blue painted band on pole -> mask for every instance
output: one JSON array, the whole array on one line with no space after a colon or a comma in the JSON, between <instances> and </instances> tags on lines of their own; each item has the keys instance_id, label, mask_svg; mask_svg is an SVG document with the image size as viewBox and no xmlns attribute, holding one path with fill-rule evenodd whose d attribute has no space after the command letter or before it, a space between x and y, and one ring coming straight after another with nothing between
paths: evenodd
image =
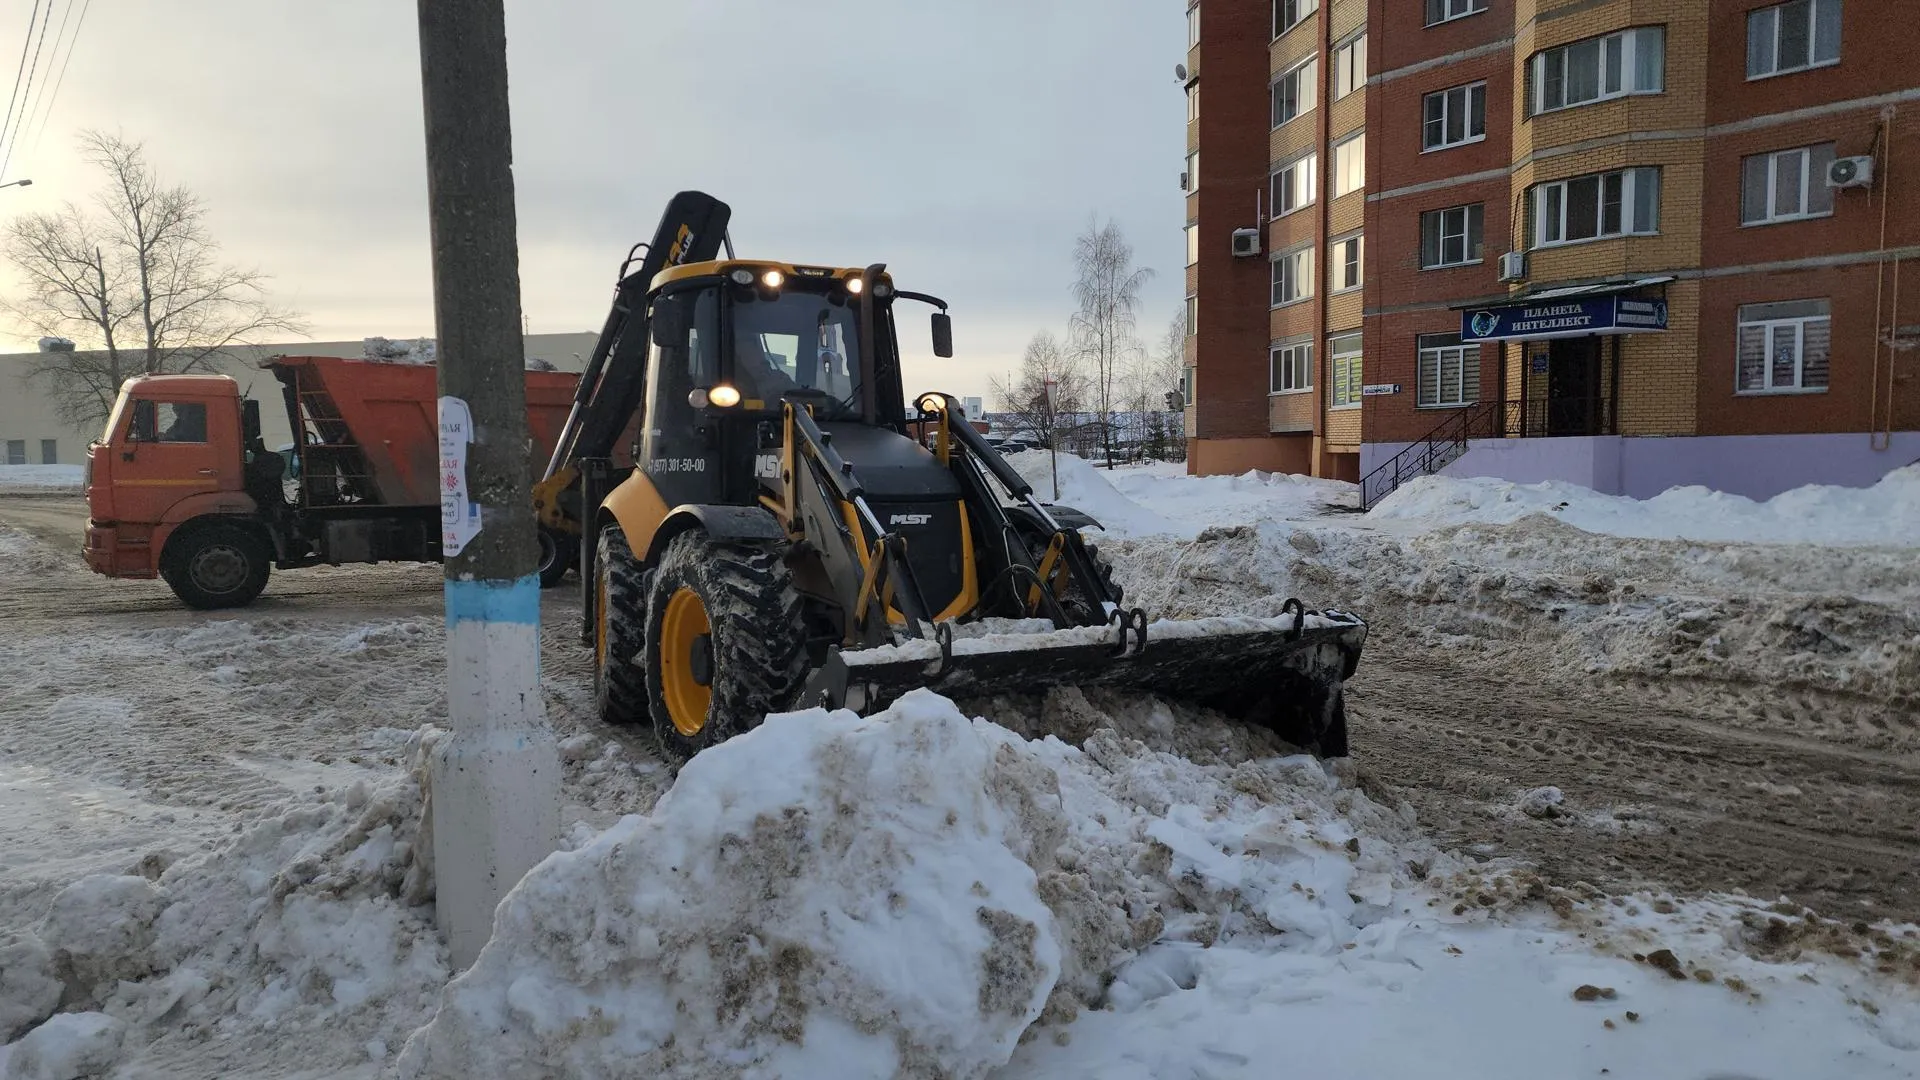
<instances>
[{"instance_id":1,"label":"blue painted band on pole","mask_svg":"<svg viewBox=\"0 0 1920 1080\"><path fill-rule=\"evenodd\" d=\"M533 625L539 625L541 591L537 575L529 575L513 581L503 582L476 580L448 580L445 584L445 607L448 626L468 621Z\"/></svg>"}]
</instances>

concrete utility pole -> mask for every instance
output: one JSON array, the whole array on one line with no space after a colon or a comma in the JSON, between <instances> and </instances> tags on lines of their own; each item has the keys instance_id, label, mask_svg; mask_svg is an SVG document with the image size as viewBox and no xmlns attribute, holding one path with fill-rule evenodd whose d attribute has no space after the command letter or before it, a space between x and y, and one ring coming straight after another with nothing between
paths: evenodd
<instances>
[{"instance_id":1,"label":"concrete utility pole","mask_svg":"<svg viewBox=\"0 0 1920 1080\"><path fill-rule=\"evenodd\" d=\"M503 0L418 0L437 339L450 733L435 753L430 777L437 911L456 968L469 967L489 938L495 906L524 873L558 846L560 763L540 691L539 587L530 489Z\"/></svg>"}]
</instances>

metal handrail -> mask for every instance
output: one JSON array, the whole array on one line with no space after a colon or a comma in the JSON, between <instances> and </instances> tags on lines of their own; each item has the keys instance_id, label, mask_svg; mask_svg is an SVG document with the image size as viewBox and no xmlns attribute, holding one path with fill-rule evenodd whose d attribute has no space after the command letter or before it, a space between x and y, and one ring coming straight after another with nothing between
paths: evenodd
<instances>
[{"instance_id":1,"label":"metal handrail","mask_svg":"<svg viewBox=\"0 0 1920 1080\"><path fill-rule=\"evenodd\" d=\"M1483 401L1454 411L1432 430L1371 471L1361 481L1361 510L1368 510L1408 480L1438 472L1466 452L1472 439L1490 438L1589 435L1611 435L1619 433L1617 403L1612 397Z\"/></svg>"}]
</instances>

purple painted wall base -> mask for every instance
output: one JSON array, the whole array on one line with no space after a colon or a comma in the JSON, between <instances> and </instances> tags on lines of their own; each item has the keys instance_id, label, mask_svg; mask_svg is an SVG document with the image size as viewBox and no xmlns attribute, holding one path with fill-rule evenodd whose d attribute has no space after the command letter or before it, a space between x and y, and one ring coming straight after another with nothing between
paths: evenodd
<instances>
[{"instance_id":1,"label":"purple painted wall base","mask_svg":"<svg viewBox=\"0 0 1920 1080\"><path fill-rule=\"evenodd\" d=\"M1870 487L1888 472L1920 461L1920 432L1895 432L1889 450L1872 450L1866 433L1782 435L1672 437L1576 437L1473 440L1464 455L1440 471L1452 477L1492 477L1524 484L1552 480L1578 484L1603 493L1646 499L1673 487L1697 485L1761 500L1807 484ZM1361 447L1361 472L1363 476L1410 444L1368 442Z\"/></svg>"}]
</instances>

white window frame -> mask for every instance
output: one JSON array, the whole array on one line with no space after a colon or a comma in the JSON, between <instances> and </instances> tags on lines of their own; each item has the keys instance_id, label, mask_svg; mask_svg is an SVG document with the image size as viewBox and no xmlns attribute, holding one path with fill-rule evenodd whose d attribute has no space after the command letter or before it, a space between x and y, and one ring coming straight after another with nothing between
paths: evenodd
<instances>
[{"instance_id":1,"label":"white window frame","mask_svg":"<svg viewBox=\"0 0 1920 1080\"><path fill-rule=\"evenodd\" d=\"M1828 300L1811 299L1742 305L1736 313L1735 363L1734 382L1736 396L1754 396L1825 393L1831 384L1831 308ZM1826 358L1828 366L1827 383L1816 386L1805 386L1807 355L1806 351L1807 329L1812 324L1824 324L1828 340ZM1762 334L1763 348L1762 370L1766 386L1742 388L1740 370L1742 341L1750 329ZM1792 385L1774 385L1774 363L1778 341L1777 332L1787 328L1792 334L1795 357ZM1764 309L1775 309L1792 304L1820 304L1825 313L1771 318L1749 315Z\"/></svg>"},{"instance_id":2,"label":"white window frame","mask_svg":"<svg viewBox=\"0 0 1920 1080\"><path fill-rule=\"evenodd\" d=\"M1363 367L1363 335L1359 330L1329 335L1330 368L1328 386L1328 411L1340 411L1360 408L1362 403ZM1339 343L1351 342L1351 347L1343 349Z\"/></svg>"},{"instance_id":3,"label":"white window frame","mask_svg":"<svg viewBox=\"0 0 1920 1080\"><path fill-rule=\"evenodd\" d=\"M1488 10L1489 0L1427 0L1425 11L1427 17L1426 26L1436 26ZM1437 5L1441 13L1439 18L1432 17Z\"/></svg>"},{"instance_id":4,"label":"white window frame","mask_svg":"<svg viewBox=\"0 0 1920 1080\"><path fill-rule=\"evenodd\" d=\"M1335 53L1332 100L1339 100L1366 85L1368 76L1367 63L1367 32L1363 30L1336 46Z\"/></svg>"},{"instance_id":5,"label":"white window frame","mask_svg":"<svg viewBox=\"0 0 1920 1080\"><path fill-rule=\"evenodd\" d=\"M1335 142L1331 148L1332 170L1331 182L1332 186L1331 197L1337 198L1364 189L1366 173L1366 149L1365 132L1363 128ZM1349 153L1347 160L1342 161L1342 150Z\"/></svg>"},{"instance_id":6,"label":"white window frame","mask_svg":"<svg viewBox=\"0 0 1920 1080\"><path fill-rule=\"evenodd\" d=\"M1198 162L1199 150L1196 148L1187 155L1185 160L1187 177L1186 193L1191 194L1198 190Z\"/></svg>"},{"instance_id":7,"label":"white window frame","mask_svg":"<svg viewBox=\"0 0 1920 1080\"><path fill-rule=\"evenodd\" d=\"M1841 61L1842 0L1788 0L1784 2L1752 10L1747 13L1747 51L1746 68L1748 81L1775 77L1836 65ZM1781 28L1789 9L1797 7L1802 2L1806 2L1808 63L1787 67L1780 66L1780 54L1783 38ZM1820 13L1831 10L1831 40L1832 56L1823 58L1817 54L1822 43ZM1760 70L1756 70L1758 34L1767 38L1766 57ZM1897 29L1890 28L1890 33L1900 33Z\"/></svg>"},{"instance_id":8,"label":"white window frame","mask_svg":"<svg viewBox=\"0 0 1920 1080\"><path fill-rule=\"evenodd\" d=\"M1657 235L1659 231L1661 168L1655 166L1630 168L1582 175L1535 185L1531 194L1533 217L1533 248L1560 247L1636 235ZM1570 187L1590 181L1596 185L1594 204L1596 233L1568 239L1569 216L1571 212ZM1620 188L1619 217L1621 228L1617 231L1604 231L1608 181L1617 177ZM1650 224L1642 229L1637 223L1644 200L1640 182L1643 174L1651 174L1651 193ZM1558 237L1548 235L1551 227Z\"/></svg>"},{"instance_id":9,"label":"white window frame","mask_svg":"<svg viewBox=\"0 0 1920 1080\"><path fill-rule=\"evenodd\" d=\"M1272 36L1270 40L1276 40L1303 22L1318 10L1319 0L1271 0L1271 22ZM1293 16L1292 20L1282 25L1282 10L1291 6Z\"/></svg>"},{"instance_id":10,"label":"white window frame","mask_svg":"<svg viewBox=\"0 0 1920 1080\"><path fill-rule=\"evenodd\" d=\"M1269 350L1270 396L1310 393L1313 388L1314 360L1314 343L1311 336L1271 345Z\"/></svg>"},{"instance_id":11,"label":"white window frame","mask_svg":"<svg viewBox=\"0 0 1920 1080\"><path fill-rule=\"evenodd\" d=\"M1528 69L1532 84L1528 100L1533 115L1552 113L1623 97L1665 93L1665 26L1641 26L1571 42L1540 51L1530 59ZM1573 50L1591 46L1596 54L1595 85L1598 91L1594 96L1571 100L1565 75L1567 60ZM1557 59L1562 69L1560 104L1549 105L1547 101L1547 69ZM1641 74L1641 52L1651 50L1658 59L1655 63L1653 85L1638 86ZM1617 60L1618 70L1610 72L1609 67Z\"/></svg>"},{"instance_id":12,"label":"white window frame","mask_svg":"<svg viewBox=\"0 0 1920 1080\"><path fill-rule=\"evenodd\" d=\"M1187 11L1187 19L1189 35L1188 42L1190 49L1200 43L1200 4L1196 2L1189 5Z\"/></svg>"},{"instance_id":13,"label":"white window frame","mask_svg":"<svg viewBox=\"0 0 1920 1080\"><path fill-rule=\"evenodd\" d=\"M1184 368L1184 374L1182 390L1184 396L1183 405L1190 409L1194 406L1197 387L1197 365L1187 364Z\"/></svg>"},{"instance_id":14,"label":"white window frame","mask_svg":"<svg viewBox=\"0 0 1920 1080\"><path fill-rule=\"evenodd\" d=\"M1189 123L1197 122L1199 110L1198 100L1200 87L1197 82L1186 87L1187 107L1187 119Z\"/></svg>"},{"instance_id":15,"label":"white window frame","mask_svg":"<svg viewBox=\"0 0 1920 1080\"><path fill-rule=\"evenodd\" d=\"M1318 56L1307 57L1279 74L1270 84L1269 93L1270 117L1270 129L1277 129L1312 112L1317 105L1317 70ZM1283 118L1279 116L1279 90L1291 80L1296 107L1292 114Z\"/></svg>"},{"instance_id":16,"label":"white window frame","mask_svg":"<svg viewBox=\"0 0 1920 1080\"><path fill-rule=\"evenodd\" d=\"M1270 308L1278 308L1308 301L1314 296L1313 259L1313 247L1311 243L1276 253L1271 260L1270 279ZM1282 285L1292 285L1292 296L1283 295ZM1283 276L1282 267L1290 267Z\"/></svg>"},{"instance_id":17,"label":"white window frame","mask_svg":"<svg viewBox=\"0 0 1920 1080\"><path fill-rule=\"evenodd\" d=\"M1425 95L1422 100L1422 153L1429 153L1484 141L1486 137L1486 105L1487 83L1480 81L1447 88ZM1458 140L1448 141L1446 135L1456 107L1465 114L1460 129L1466 134ZM1433 122L1431 103L1438 100L1441 104L1439 141L1429 141L1429 127ZM1472 128L1474 112L1472 105L1476 95L1480 102L1480 130L1476 133Z\"/></svg>"},{"instance_id":18,"label":"white window frame","mask_svg":"<svg viewBox=\"0 0 1920 1080\"><path fill-rule=\"evenodd\" d=\"M1317 199L1317 153L1311 151L1281 164L1270 176L1269 185L1270 215L1275 220L1313 205ZM1277 197L1284 176L1288 193L1294 200L1293 205L1282 209L1282 200Z\"/></svg>"},{"instance_id":19,"label":"white window frame","mask_svg":"<svg viewBox=\"0 0 1920 1080\"><path fill-rule=\"evenodd\" d=\"M1461 408L1477 403L1480 377L1480 352L1478 344L1461 344L1455 335L1421 335L1417 340L1416 385L1416 408ZM1453 367L1455 396L1450 401L1446 394L1446 373L1449 363ZM1468 370L1472 371L1473 394L1470 398L1466 392ZM1428 344L1429 339L1454 339L1451 344ZM1427 372L1431 362L1434 376L1430 387Z\"/></svg>"},{"instance_id":20,"label":"white window frame","mask_svg":"<svg viewBox=\"0 0 1920 1080\"><path fill-rule=\"evenodd\" d=\"M1191 266L1196 265L1198 261L1198 243L1197 222L1187 224L1186 229L1187 261L1186 265Z\"/></svg>"},{"instance_id":21,"label":"white window frame","mask_svg":"<svg viewBox=\"0 0 1920 1080\"><path fill-rule=\"evenodd\" d=\"M1484 203L1474 203L1425 211L1421 216L1420 262L1423 270L1444 269L1478 264L1484 261ZM1434 214L1441 215L1437 261L1431 262L1426 261L1426 218ZM1457 261L1446 261L1446 237L1457 234L1461 239L1461 249L1465 257ZM1473 255L1474 220L1477 212L1481 225L1481 255ZM1460 214L1460 230L1456 233L1450 233L1447 228L1449 222L1446 215Z\"/></svg>"},{"instance_id":22,"label":"white window frame","mask_svg":"<svg viewBox=\"0 0 1920 1080\"><path fill-rule=\"evenodd\" d=\"M1363 287L1365 279L1364 235L1361 231L1337 237L1329 241L1328 279L1328 293L1333 294L1353 291ZM1353 245L1356 282L1346 285L1343 280L1347 261L1346 247Z\"/></svg>"},{"instance_id":23,"label":"white window frame","mask_svg":"<svg viewBox=\"0 0 1920 1080\"><path fill-rule=\"evenodd\" d=\"M1197 294L1188 294L1185 298L1184 314L1185 328L1186 337L1192 337L1196 335L1197 313Z\"/></svg>"},{"instance_id":24,"label":"white window frame","mask_svg":"<svg viewBox=\"0 0 1920 1080\"><path fill-rule=\"evenodd\" d=\"M1829 163L1834 159L1836 144L1824 143L1746 156L1742 159L1741 216L1743 226L1756 226L1833 216L1833 189L1827 186L1824 167L1816 165L1818 151L1825 151L1824 160ZM1798 171L1800 183L1800 211L1781 213L1777 211L1778 182L1783 164ZM1758 217L1748 217L1749 184L1752 179L1750 165L1756 161L1765 161L1764 213ZM1823 193L1827 204L1824 210L1812 209L1816 192ZM1797 159L1790 164L1787 159Z\"/></svg>"}]
</instances>

